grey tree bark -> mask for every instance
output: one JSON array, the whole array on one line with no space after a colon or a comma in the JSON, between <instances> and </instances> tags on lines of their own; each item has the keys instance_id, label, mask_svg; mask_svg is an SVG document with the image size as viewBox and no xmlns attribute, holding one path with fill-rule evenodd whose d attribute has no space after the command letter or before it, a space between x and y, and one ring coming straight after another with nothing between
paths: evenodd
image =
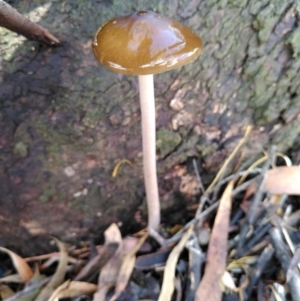
<instances>
[{"instance_id":1,"label":"grey tree bark","mask_svg":"<svg viewBox=\"0 0 300 301\"><path fill-rule=\"evenodd\" d=\"M70 241L82 242L100 237L103 230L112 222L119 222L123 233L129 231L129 225L145 225L142 202L144 193L141 161L140 115L136 77L115 75L98 64L91 50L91 41L97 28L112 17L127 14L134 10L153 10L185 23L201 36L205 42L202 56L191 65L156 76L157 149L162 207L166 209L168 221L176 221L176 208L184 208L195 201L198 192L196 180L186 167L190 157L198 157L204 182L209 182L243 134L247 125L254 126L245 153L249 157L275 143L280 151L289 151L295 163L299 163L300 109L298 105L300 92L299 80L300 54L299 0L206 0L126 1L34 0L32 1L11 1L17 10L51 31L63 43L54 49L46 48L4 29L0 29L0 92L0 241L6 247L21 248L23 253L34 253L38 244L40 253L48 249L47 243L41 246L40 241L48 233ZM122 159L128 159L133 165L121 164L116 177L111 177L114 166Z\"/></svg>"}]
</instances>

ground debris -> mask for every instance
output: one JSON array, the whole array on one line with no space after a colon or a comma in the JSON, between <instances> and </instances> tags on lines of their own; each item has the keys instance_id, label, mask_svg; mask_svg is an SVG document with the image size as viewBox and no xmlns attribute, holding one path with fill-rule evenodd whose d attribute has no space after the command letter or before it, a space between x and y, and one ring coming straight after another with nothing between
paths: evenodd
<instances>
[{"instance_id":1,"label":"ground debris","mask_svg":"<svg viewBox=\"0 0 300 301\"><path fill-rule=\"evenodd\" d=\"M272 147L269 152L264 154L259 160L252 164L235 166L234 171L228 171L229 161L218 175L216 181L205 190L195 163L195 172L199 181L199 188L203 193L196 210L194 218L174 231L167 232L167 225L162 225L160 231L141 231L134 236L122 238L118 225L113 224L104 232L105 244L96 247L97 253L92 257L92 248L87 247L80 249L69 248L59 240L54 239L61 252L24 258L5 248L0 249L11 261L10 270L3 265L5 273L1 279L0 295L7 300L20 300L18 296L26 296L26 300L58 300L62 297L77 301L79 297L87 296L95 301L181 300L192 301L208 300L212 301L227 300L251 301L256 300L300 300L299 247L300 239L297 233L300 217L299 199L294 195L300 195L298 188L300 170L299 166L294 166ZM236 156L244 145L240 142L234 152ZM16 288L15 281L22 284ZM205 232L208 239L202 239Z\"/></svg>"}]
</instances>

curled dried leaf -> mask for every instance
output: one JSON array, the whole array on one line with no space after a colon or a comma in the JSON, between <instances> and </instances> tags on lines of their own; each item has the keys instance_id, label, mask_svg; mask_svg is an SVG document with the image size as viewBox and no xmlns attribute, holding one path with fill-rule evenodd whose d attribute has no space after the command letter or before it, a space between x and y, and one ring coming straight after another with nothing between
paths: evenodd
<instances>
[{"instance_id":1,"label":"curled dried leaf","mask_svg":"<svg viewBox=\"0 0 300 301\"><path fill-rule=\"evenodd\" d=\"M22 281L26 283L27 282L32 278L33 274L33 272L28 264L22 257L6 248L2 247L0 247L0 251L4 252L8 254L12 260L14 266L17 271L19 276L21 277Z\"/></svg>"},{"instance_id":2,"label":"curled dried leaf","mask_svg":"<svg viewBox=\"0 0 300 301\"><path fill-rule=\"evenodd\" d=\"M66 281L54 291L52 295L48 301L57 301L61 299L68 298L73 298L78 297L84 295L90 295L94 294L97 290L97 285L91 283L76 281Z\"/></svg>"},{"instance_id":3,"label":"curled dried leaf","mask_svg":"<svg viewBox=\"0 0 300 301\"><path fill-rule=\"evenodd\" d=\"M227 241L228 235L229 221L231 209L231 196L233 188L233 180L227 186L221 198L220 203L217 214L215 220L207 253L205 272L201 282L197 289L195 297L195 301L203 300L220 301L222 294L222 289L220 283L221 278L225 272L227 253Z\"/></svg>"},{"instance_id":4,"label":"curled dried leaf","mask_svg":"<svg viewBox=\"0 0 300 301\"><path fill-rule=\"evenodd\" d=\"M1 300L4 300L14 295L15 294L13 290L8 286L3 284L0 284L0 292Z\"/></svg>"},{"instance_id":5,"label":"curled dried leaf","mask_svg":"<svg viewBox=\"0 0 300 301\"><path fill-rule=\"evenodd\" d=\"M300 195L300 166L281 166L267 171L265 183L264 187L264 191L273 194L283 194L296 195Z\"/></svg>"},{"instance_id":6,"label":"curled dried leaf","mask_svg":"<svg viewBox=\"0 0 300 301\"><path fill-rule=\"evenodd\" d=\"M127 285L135 265L136 259L136 254L143 244L148 236L147 232L146 234L139 239L136 244L132 249L125 257L122 263L116 283L114 295L111 297L110 301L115 301L120 295L126 287Z\"/></svg>"},{"instance_id":7,"label":"curled dried leaf","mask_svg":"<svg viewBox=\"0 0 300 301\"><path fill-rule=\"evenodd\" d=\"M59 248L60 252L60 260L56 270L52 278L43 289L38 296L36 300L38 301L42 301L47 300L52 293L63 283L65 276L67 268L68 260L68 255L65 244L58 240L58 239L54 238L55 241Z\"/></svg>"},{"instance_id":8,"label":"curled dried leaf","mask_svg":"<svg viewBox=\"0 0 300 301\"><path fill-rule=\"evenodd\" d=\"M193 231L193 226L192 224L183 236L180 241L174 248L170 254L166 264L161 291L158 301L167 301L171 300L174 290L175 286L174 284L176 265L179 257L189 238Z\"/></svg>"},{"instance_id":9,"label":"curled dried leaf","mask_svg":"<svg viewBox=\"0 0 300 301\"><path fill-rule=\"evenodd\" d=\"M112 224L104 233L105 239L105 245L112 243L120 245L119 246L116 251L113 255L104 266L101 270L98 281L98 291L94 295L93 301L101 301L105 300L107 293L111 287L115 285L116 281L122 262L122 244L123 246L122 237L119 229L116 224Z\"/></svg>"},{"instance_id":10,"label":"curled dried leaf","mask_svg":"<svg viewBox=\"0 0 300 301\"><path fill-rule=\"evenodd\" d=\"M225 271L222 277L221 276L221 280L224 286L229 289L233 291L235 291L237 288L231 275L228 271Z\"/></svg>"}]
</instances>

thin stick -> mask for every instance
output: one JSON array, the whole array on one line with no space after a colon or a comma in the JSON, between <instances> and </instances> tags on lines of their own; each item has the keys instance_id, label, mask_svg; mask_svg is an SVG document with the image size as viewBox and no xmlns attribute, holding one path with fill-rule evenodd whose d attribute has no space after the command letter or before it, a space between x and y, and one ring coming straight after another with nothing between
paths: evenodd
<instances>
[{"instance_id":1,"label":"thin stick","mask_svg":"<svg viewBox=\"0 0 300 301\"><path fill-rule=\"evenodd\" d=\"M240 257L244 251L243 249L249 229L254 223L256 215L257 209L263 197L264 190L263 192L263 190L265 182L265 175L270 165L273 160L275 153L275 148L273 145L270 150L269 156L267 161L264 163L260 177L258 179L260 182L255 194L255 195L248 213L242 227L241 226L240 235L240 240L239 240L237 249L236 258Z\"/></svg>"},{"instance_id":2,"label":"thin stick","mask_svg":"<svg viewBox=\"0 0 300 301\"><path fill-rule=\"evenodd\" d=\"M206 194L204 186L201 178L200 175L197 165L197 163L195 159L193 159L193 165L196 175L199 186L203 194Z\"/></svg>"},{"instance_id":3,"label":"thin stick","mask_svg":"<svg viewBox=\"0 0 300 301\"><path fill-rule=\"evenodd\" d=\"M209 193L219 180L223 175L227 167L231 161L240 149L245 142L247 138L251 131L251 126L248 126L245 133L243 138L240 140L238 144L230 155L226 160L219 172L217 174L213 181L208 188L207 187L206 193Z\"/></svg>"},{"instance_id":4,"label":"thin stick","mask_svg":"<svg viewBox=\"0 0 300 301\"><path fill-rule=\"evenodd\" d=\"M58 39L54 36L46 29L34 23L20 14L17 10L12 7L7 3L1 0L0 1L0 26L4 27L12 31L22 35L29 39L36 40L43 43L50 45L56 45L60 43Z\"/></svg>"}]
</instances>

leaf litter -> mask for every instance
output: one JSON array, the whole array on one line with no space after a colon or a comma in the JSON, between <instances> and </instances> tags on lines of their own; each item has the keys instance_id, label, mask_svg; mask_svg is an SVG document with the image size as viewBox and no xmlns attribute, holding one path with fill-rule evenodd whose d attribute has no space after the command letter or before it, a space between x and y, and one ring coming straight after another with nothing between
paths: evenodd
<instances>
[{"instance_id":1,"label":"leaf litter","mask_svg":"<svg viewBox=\"0 0 300 301\"><path fill-rule=\"evenodd\" d=\"M33 272L28 264L22 257L15 253L3 247L0 247L0 251L3 252L7 253L10 257L15 268L18 274L20 280L25 283L29 281L32 277L33 276ZM2 282L6 280L3 277L1 280Z\"/></svg>"},{"instance_id":2,"label":"leaf litter","mask_svg":"<svg viewBox=\"0 0 300 301\"><path fill-rule=\"evenodd\" d=\"M169 231L162 226L160 231L142 231L133 237L122 237L117 224L112 224L104 233L105 241L103 245L96 248L97 253L90 259L91 249L87 247L80 249L70 248L58 239L54 238L60 252L25 258L1 246L0 251L8 255L11 261L11 269L5 269L0 280L0 294L2 300L35 301L81 300L86 295L87 300L102 301L144 301L148 300L169 301L184 301L255 300L263 301L272 300L300 300L300 237L298 232L300 223L299 194L300 196L300 166L294 165L286 155L279 153L274 146L262 155L242 163L241 154L250 131L250 127L222 167L213 182L205 190L197 166L197 160L193 160L195 174L202 194L195 209L194 217L187 224L174 227Z\"/></svg>"}]
</instances>

